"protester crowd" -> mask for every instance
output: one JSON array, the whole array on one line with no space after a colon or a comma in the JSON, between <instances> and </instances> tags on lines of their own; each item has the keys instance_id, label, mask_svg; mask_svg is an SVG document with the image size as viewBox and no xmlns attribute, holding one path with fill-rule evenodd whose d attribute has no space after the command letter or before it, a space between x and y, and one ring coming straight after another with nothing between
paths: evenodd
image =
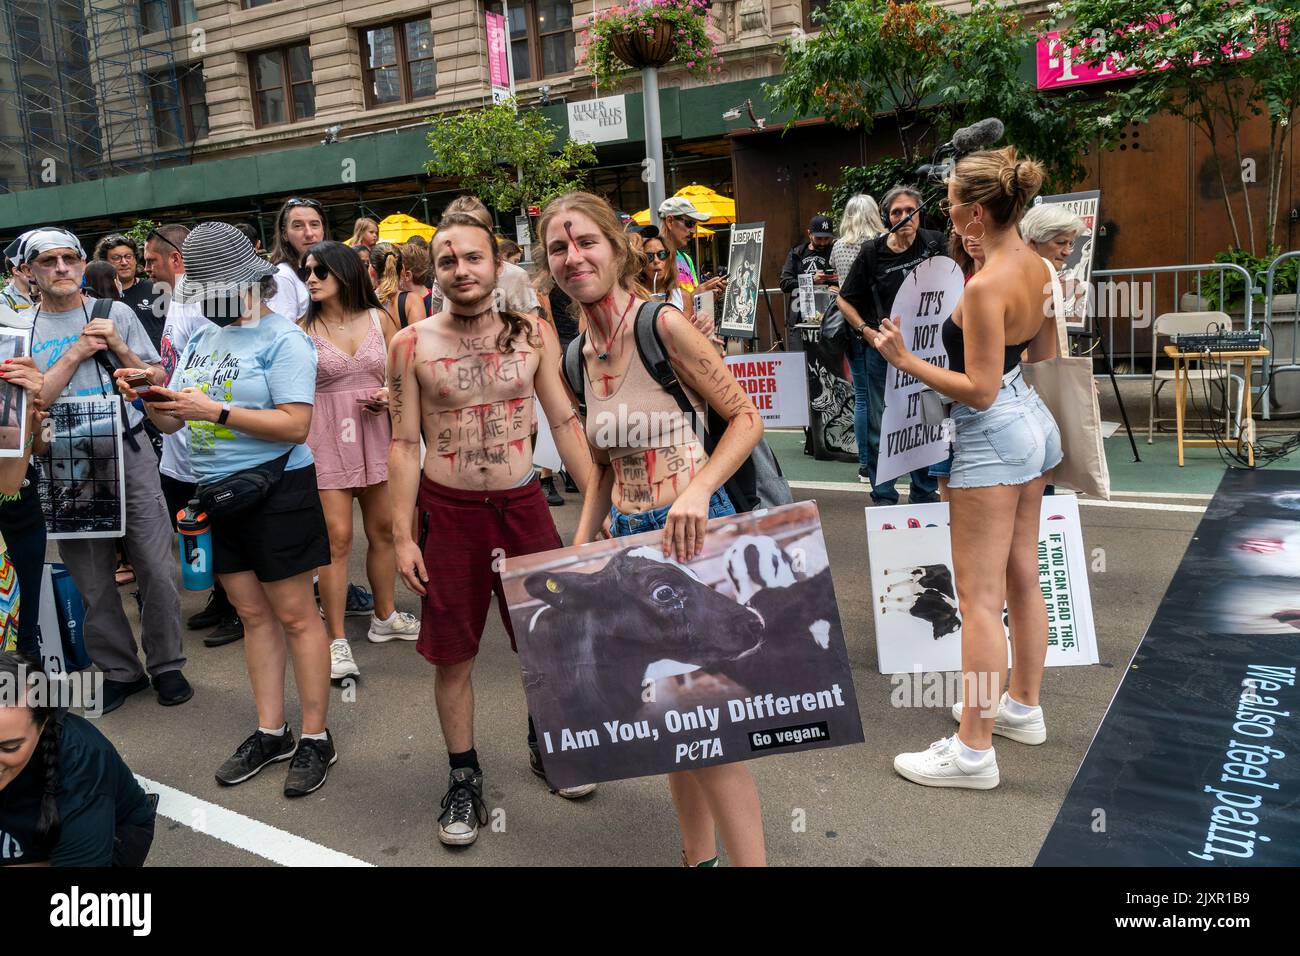
<instances>
[{"instance_id":1,"label":"protester crowd","mask_svg":"<svg viewBox=\"0 0 1300 956\"><path fill-rule=\"evenodd\" d=\"M695 315L694 293L722 290L723 277L702 280L685 247L703 216L681 196L662 204L659 227L625 228L605 199L579 191L556 198L542 211L532 272L515 262L519 247L498 241L490 212L472 195L450 203L432 241L381 242L374 220L359 219L347 244L334 241L321 203L292 197L278 211L267 257L243 228L226 223L162 224L142 245L116 234L99 241L90 263L79 237L56 225L28 231L5 250L13 276L2 292L3 325L31 330L31 355L0 366L0 379L26 390L32 411L24 457L0 467L0 533L25 595L16 649L0 653L0 670L40 665L33 617L46 551L33 454L41 452L41 419L60 396L122 396L126 536L58 541L85 608L85 645L104 678L99 705L106 714L149 687L164 707L188 702L174 530L192 500L208 510L214 583L205 609L185 622L213 646L243 640L256 723L214 772L221 785L236 786L276 762L287 762L285 796L313 794L357 741L334 740L328 725L331 683L360 673L343 629L346 615L366 614L370 642L409 642L432 665L437 711L449 758L438 837L449 846L473 843L485 821L484 770L475 747L472 672L493 594L514 643L496 560L563 546L547 505L562 504L557 478L584 497L574 543L660 530L664 559L687 562L702 551L709 520L748 508L723 488L761 441L763 422L724 362L713 319ZM944 234L919 227L922 195L908 186L851 201L838 229L818 215L788 260L782 288L804 271L837 294L849 327L862 474L879 503L898 501L892 482L874 481L886 368L897 366L952 399L957 441L947 470L959 598L971 648L963 669L1007 675L999 614L1008 600L1016 665L1003 700L958 712L960 732L894 764L902 776L925 785L985 788L998 784L991 734L1036 744L1046 737L1038 695L1047 632L1036 558L1037 500L1060 453L1052 419L1017 373L1022 351L1044 355L1056 343L1043 307L1041 253L1058 253L1071 223L1042 223L1029 248L1016 226L1042 179L1039 165L1005 150L964 157L953 172L946 206L969 282L962 307L943 329L952 363L942 370L911 356L886 308L911 268L950 245ZM0 829L25 850L6 862L138 863L147 855L155 810L103 736L79 718L35 705L0 706ZM765 858L759 793L742 761L668 775L687 865L716 866L719 839L733 865L761 865ZM687 423L668 436L609 436L585 426L561 357L574 343L587 413L679 414L674 396L637 359L637 323L651 322L698 417L720 416L722 430L706 440ZM537 473L535 397L565 468L562 477ZM348 581L348 559L357 534L365 535L368 591ZM118 587L125 570L138 586L140 634L131 628ZM911 502L933 499L937 482L930 469L912 473ZM419 619L396 609L396 578L421 597ZM531 717L526 728L531 769L545 782L548 776ZM668 480L667 445L690 463L688 481ZM293 660L298 727L286 707L285 663ZM551 791L575 800L597 789L590 784Z\"/></svg>"}]
</instances>

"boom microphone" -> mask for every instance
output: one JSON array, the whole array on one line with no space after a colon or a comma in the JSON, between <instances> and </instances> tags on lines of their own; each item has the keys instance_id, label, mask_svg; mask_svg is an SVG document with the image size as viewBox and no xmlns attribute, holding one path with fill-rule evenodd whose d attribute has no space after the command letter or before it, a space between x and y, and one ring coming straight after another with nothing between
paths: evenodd
<instances>
[{"instance_id":1,"label":"boom microphone","mask_svg":"<svg viewBox=\"0 0 1300 956\"><path fill-rule=\"evenodd\" d=\"M1005 129L1003 122L996 118L990 117L958 130L954 133L949 145L961 156L994 144L1003 136Z\"/></svg>"}]
</instances>

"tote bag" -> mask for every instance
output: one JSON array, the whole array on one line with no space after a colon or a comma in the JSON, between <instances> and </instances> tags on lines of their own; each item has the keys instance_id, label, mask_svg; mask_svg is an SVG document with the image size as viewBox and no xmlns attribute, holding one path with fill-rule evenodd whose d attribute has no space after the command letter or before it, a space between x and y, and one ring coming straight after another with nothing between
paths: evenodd
<instances>
[{"instance_id":1,"label":"tote bag","mask_svg":"<svg viewBox=\"0 0 1300 956\"><path fill-rule=\"evenodd\" d=\"M1055 419L1060 430L1063 458L1053 471L1051 479L1054 484L1106 500L1110 500L1110 482L1101 429L1101 418L1097 393L1094 387L1092 361L1088 356L1069 356L1062 288L1053 265L1044 259L1051 281L1053 306L1058 338L1058 357L1021 365L1022 375L1034 388Z\"/></svg>"}]
</instances>

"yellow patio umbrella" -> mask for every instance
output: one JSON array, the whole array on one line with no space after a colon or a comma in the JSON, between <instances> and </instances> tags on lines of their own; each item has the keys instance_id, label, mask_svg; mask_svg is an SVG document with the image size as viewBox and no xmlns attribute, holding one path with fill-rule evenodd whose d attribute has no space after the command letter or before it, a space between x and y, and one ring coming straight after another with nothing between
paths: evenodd
<instances>
[{"instance_id":1,"label":"yellow patio umbrella","mask_svg":"<svg viewBox=\"0 0 1300 956\"><path fill-rule=\"evenodd\" d=\"M712 224L735 223L735 200L720 194L706 186L691 184L677 191L674 195L689 199L698 211L711 217L705 222ZM640 225L648 225L650 221L650 210L646 209L635 214L632 219ZM701 235L713 235L712 231L706 230L702 226L696 231Z\"/></svg>"},{"instance_id":2,"label":"yellow patio umbrella","mask_svg":"<svg viewBox=\"0 0 1300 956\"><path fill-rule=\"evenodd\" d=\"M423 237L426 241L432 238L436 231L435 227L424 223L406 214L394 214L385 218L378 224L379 234L379 240L397 244L403 243L417 235Z\"/></svg>"}]
</instances>

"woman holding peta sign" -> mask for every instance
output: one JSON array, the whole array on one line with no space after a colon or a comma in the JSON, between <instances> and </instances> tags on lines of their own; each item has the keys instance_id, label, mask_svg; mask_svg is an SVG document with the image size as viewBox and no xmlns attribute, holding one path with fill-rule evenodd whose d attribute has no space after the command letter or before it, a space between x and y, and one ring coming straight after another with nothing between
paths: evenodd
<instances>
[{"instance_id":1,"label":"woman holding peta sign","mask_svg":"<svg viewBox=\"0 0 1300 956\"><path fill-rule=\"evenodd\" d=\"M679 310L667 304L648 302L639 281L644 262L633 251L611 205L590 193L571 192L552 201L542 213L538 230L547 250L542 268L582 309L586 322L581 358L587 432L596 463L589 481L574 545L594 540L607 514L615 537L662 529L663 556L685 563L702 553L708 519L736 513L722 486L758 443L764 429L757 411L710 343ZM683 835L685 865L716 865L716 824L733 865L763 865L765 858L761 812L753 779L744 763L731 763L668 775ZM649 374L639 356L635 332L637 322L651 322L700 421L706 420L705 401L728 422L711 457L673 396ZM670 429L631 427L641 417L652 422L672 421ZM611 435L610 422L627 423L626 434Z\"/></svg>"},{"instance_id":2,"label":"woman holding peta sign","mask_svg":"<svg viewBox=\"0 0 1300 956\"><path fill-rule=\"evenodd\" d=\"M949 486L952 555L962 623L962 663L965 704L953 707L960 730L921 752L900 754L894 761L895 770L910 781L929 786L993 789L1000 781L992 740L994 733L1030 745L1044 742L1046 734L1039 696L1047 645L1047 611L1039 585L1038 535L1045 474L1061 461L1060 433L1049 411L1020 374L1020 356L1027 349L1030 362L1055 356L1058 336L1043 277L1048 265L1022 241L1016 225L1026 204L1041 186L1044 171L1037 161L1018 158L1014 148L970 153L956 163L943 207L957 234L981 241L985 264L969 281L961 301L941 330L951 368L940 368L913 356L899 332L899 318L883 320L879 331L866 339L889 363L954 401L955 447ZM1002 625L1003 603L1009 608L1012 655L1011 682L1005 694L1006 656Z\"/></svg>"}]
</instances>

